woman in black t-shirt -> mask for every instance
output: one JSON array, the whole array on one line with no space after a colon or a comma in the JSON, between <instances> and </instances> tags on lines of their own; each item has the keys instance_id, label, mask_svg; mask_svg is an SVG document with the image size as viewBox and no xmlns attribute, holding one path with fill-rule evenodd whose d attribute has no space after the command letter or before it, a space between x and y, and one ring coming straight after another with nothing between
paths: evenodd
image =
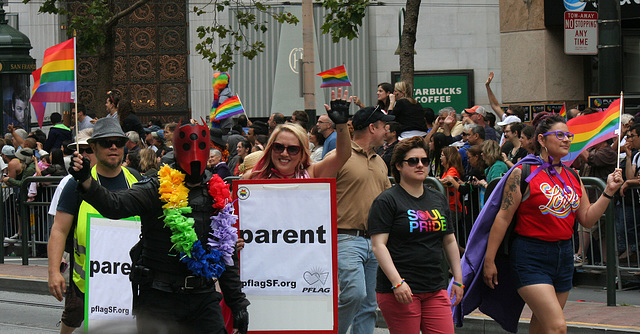
<instances>
[{"instance_id":1,"label":"woman in black t-shirt","mask_svg":"<svg viewBox=\"0 0 640 334\"><path fill-rule=\"evenodd\" d=\"M451 298L456 306L462 298L464 285L453 283L451 294L447 294L447 277L442 269L443 249L456 282L462 282L462 277L459 252L453 229L455 224L449 218L449 203L444 195L423 185L428 169L427 146L421 137L413 137L397 143L391 162L392 172L397 184L379 195L373 203L369 214L368 225L372 240L373 251L379 263L376 291L378 304L387 323L391 333L417 333L421 330L425 333L454 333L454 329L451 308Z\"/></svg>"}]
</instances>

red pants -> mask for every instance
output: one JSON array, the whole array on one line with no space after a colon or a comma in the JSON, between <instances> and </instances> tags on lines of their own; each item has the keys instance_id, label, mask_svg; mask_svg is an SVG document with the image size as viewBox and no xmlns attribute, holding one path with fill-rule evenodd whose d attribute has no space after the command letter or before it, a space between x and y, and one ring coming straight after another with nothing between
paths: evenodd
<instances>
[{"instance_id":1,"label":"red pants","mask_svg":"<svg viewBox=\"0 0 640 334\"><path fill-rule=\"evenodd\" d=\"M376 293L378 305L388 326L390 333L407 334L418 334L422 329L422 333L454 333L454 328L450 300L446 290L429 293L422 293L412 294L413 302L410 304L402 304L397 301L393 293Z\"/></svg>"}]
</instances>

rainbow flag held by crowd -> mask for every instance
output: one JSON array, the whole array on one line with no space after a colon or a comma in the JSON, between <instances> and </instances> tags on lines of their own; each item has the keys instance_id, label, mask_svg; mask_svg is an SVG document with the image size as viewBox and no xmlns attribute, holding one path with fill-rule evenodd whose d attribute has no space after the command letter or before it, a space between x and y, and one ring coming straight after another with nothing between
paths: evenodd
<instances>
[{"instance_id":1,"label":"rainbow flag held by crowd","mask_svg":"<svg viewBox=\"0 0 640 334\"><path fill-rule=\"evenodd\" d=\"M244 113L245 112L243 108L242 103L237 95L227 99L221 104L217 107L213 115L212 119L214 119L217 121L231 117L235 115Z\"/></svg>"},{"instance_id":2,"label":"rainbow flag held by crowd","mask_svg":"<svg viewBox=\"0 0 640 334\"><path fill-rule=\"evenodd\" d=\"M51 47L46 50L44 54L43 64L40 70L40 81L35 85L31 100L37 102L47 102L70 103L74 103L75 83L75 47L74 38Z\"/></svg>"},{"instance_id":3,"label":"rainbow flag held by crowd","mask_svg":"<svg viewBox=\"0 0 640 334\"><path fill-rule=\"evenodd\" d=\"M322 84L319 86L322 88L329 87L352 86L348 78L345 66L343 65L331 69L317 74L322 77Z\"/></svg>"},{"instance_id":4,"label":"rainbow flag held by crowd","mask_svg":"<svg viewBox=\"0 0 640 334\"><path fill-rule=\"evenodd\" d=\"M616 132L619 128L620 124L621 104L621 99L617 99L611 104L607 110L587 115L576 117L568 121L567 124L569 131L575 135L573 142L571 144L569 154L562 159L562 162L569 167L580 154L580 153L590 147L612 138L616 138L618 134Z\"/></svg>"},{"instance_id":5,"label":"rainbow flag held by crowd","mask_svg":"<svg viewBox=\"0 0 640 334\"><path fill-rule=\"evenodd\" d=\"M564 102L563 105L559 113L559 115L565 118L565 120L567 116L566 113L566 105Z\"/></svg>"}]
</instances>

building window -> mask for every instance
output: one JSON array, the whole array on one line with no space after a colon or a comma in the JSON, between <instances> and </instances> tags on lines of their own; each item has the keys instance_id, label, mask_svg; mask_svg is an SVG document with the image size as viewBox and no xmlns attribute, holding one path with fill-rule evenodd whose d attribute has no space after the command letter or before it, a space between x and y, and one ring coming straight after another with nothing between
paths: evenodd
<instances>
[{"instance_id":1,"label":"building window","mask_svg":"<svg viewBox=\"0 0 640 334\"><path fill-rule=\"evenodd\" d=\"M640 93L640 31L632 31L630 35L626 33L623 37L623 86L625 93Z\"/></svg>"}]
</instances>

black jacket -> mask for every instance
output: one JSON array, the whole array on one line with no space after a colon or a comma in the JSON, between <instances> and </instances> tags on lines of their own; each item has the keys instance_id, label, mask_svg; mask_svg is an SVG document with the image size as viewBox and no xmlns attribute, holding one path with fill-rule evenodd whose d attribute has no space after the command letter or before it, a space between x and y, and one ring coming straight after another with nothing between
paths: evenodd
<instances>
[{"instance_id":1,"label":"black jacket","mask_svg":"<svg viewBox=\"0 0 640 334\"><path fill-rule=\"evenodd\" d=\"M150 178L137 183L127 190L112 193L92 180L90 189L85 192L78 188L84 199L104 216L113 219L118 219L137 215L141 217L142 229L142 251L141 264L151 269L155 273L161 272L173 276L184 277L193 275L187 268L186 264L180 262L178 254L172 250L171 233L170 229L164 226L162 206L164 204L159 198L159 182L157 178ZM207 242L210 230L210 217L214 214L212 206L213 200L207 193L207 186L203 184L190 189L189 196L189 204L193 211L189 216L195 219L194 227L199 239L204 246ZM241 289L242 285L240 280L238 262L236 257L233 266L228 266L218 280L226 303L234 313L247 307L249 303Z\"/></svg>"}]
</instances>

